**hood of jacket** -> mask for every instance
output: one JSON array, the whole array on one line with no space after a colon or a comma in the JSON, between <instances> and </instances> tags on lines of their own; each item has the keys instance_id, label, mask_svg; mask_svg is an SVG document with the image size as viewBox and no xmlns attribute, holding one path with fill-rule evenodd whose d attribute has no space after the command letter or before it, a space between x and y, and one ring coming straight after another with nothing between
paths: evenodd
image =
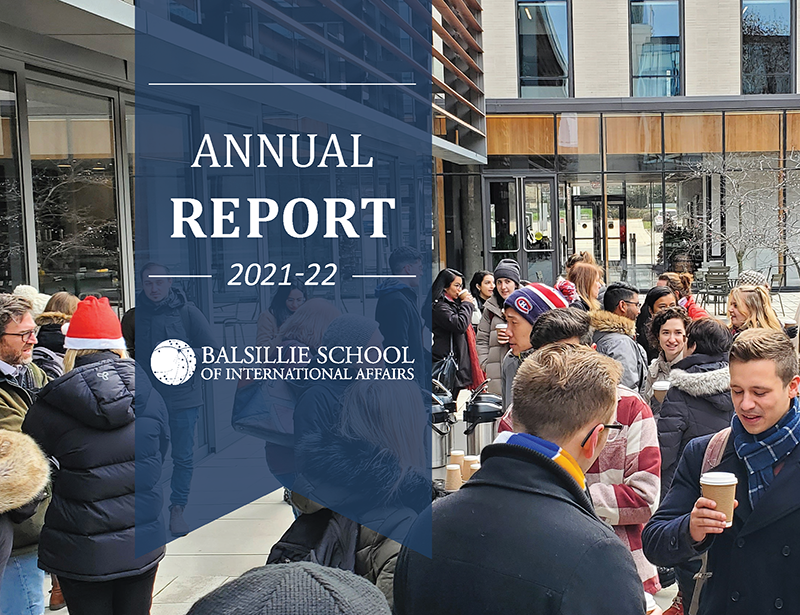
<instances>
[{"instance_id":1,"label":"hood of jacket","mask_svg":"<svg viewBox=\"0 0 800 615\"><path fill-rule=\"evenodd\" d=\"M731 408L730 389L730 375L727 361L724 356L692 355L675 364L668 376L672 386L691 396L704 399L722 411L729 412Z\"/></svg>"},{"instance_id":2,"label":"hood of jacket","mask_svg":"<svg viewBox=\"0 0 800 615\"><path fill-rule=\"evenodd\" d=\"M39 394L39 399L92 428L102 430L112 430L126 425L134 420L134 401L135 389L134 382L135 362L129 359L120 359L109 352L101 352L80 358L76 361L77 367L60 378L48 384Z\"/></svg>"},{"instance_id":3,"label":"hood of jacket","mask_svg":"<svg viewBox=\"0 0 800 615\"><path fill-rule=\"evenodd\" d=\"M618 333L626 335L632 338L635 338L635 321L605 310L589 311L590 321L591 325L596 332L607 333Z\"/></svg>"},{"instance_id":4,"label":"hood of jacket","mask_svg":"<svg viewBox=\"0 0 800 615\"><path fill-rule=\"evenodd\" d=\"M19 508L34 499L45 487L49 480L49 464L36 442L29 436L22 433L5 430L0 430L0 515Z\"/></svg>"},{"instance_id":5,"label":"hood of jacket","mask_svg":"<svg viewBox=\"0 0 800 615\"><path fill-rule=\"evenodd\" d=\"M62 325L70 320L71 316L65 314L60 312L44 312L35 318L35 322L37 326L43 327L47 325Z\"/></svg>"},{"instance_id":6,"label":"hood of jacket","mask_svg":"<svg viewBox=\"0 0 800 615\"><path fill-rule=\"evenodd\" d=\"M152 301L142 292L137 295L136 304L138 308L142 308L146 311L155 312L167 311L180 308L184 305L188 303L188 299L182 290L173 286L167 296L162 301L155 303Z\"/></svg>"}]
</instances>

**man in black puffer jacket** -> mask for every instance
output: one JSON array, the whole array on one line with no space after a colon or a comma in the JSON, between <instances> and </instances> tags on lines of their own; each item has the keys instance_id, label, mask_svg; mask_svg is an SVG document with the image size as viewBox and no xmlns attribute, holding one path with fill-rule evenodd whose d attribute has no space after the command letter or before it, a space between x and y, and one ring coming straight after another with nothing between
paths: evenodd
<instances>
[{"instance_id":1,"label":"man in black puffer jacket","mask_svg":"<svg viewBox=\"0 0 800 615\"><path fill-rule=\"evenodd\" d=\"M730 394L730 378L727 356L733 340L730 331L716 319L705 318L691 322L688 328L686 348L683 359L674 365L669 376L671 386L663 403L657 423L662 460L661 471L662 501L668 491L680 457L688 442L694 438L714 433L729 426L734 410Z\"/></svg>"},{"instance_id":2,"label":"man in black puffer jacket","mask_svg":"<svg viewBox=\"0 0 800 615\"><path fill-rule=\"evenodd\" d=\"M126 355L120 324L105 298L99 300L90 296L79 304L66 334L65 375L46 386L27 414L22 429L37 441L46 455L54 459L53 499L47 511L39 545L39 567L58 575L68 607L76 612L107 613L102 603L149 606L157 566L164 554L165 535L161 517L161 494L158 484L168 444L167 419L164 403L147 378Z\"/></svg>"},{"instance_id":3,"label":"man in black puffer jacket","mask_svg":"<svg viewBox=\"0 0 800 615\"><path fill-rule=\"evenodd\" d=\"M487 613L553 615L645 615L644 592L629 551L609 527L598 518L585 491L585 474L604 446L610 429L620 429L622 425L612 424L621 369L616 362L586 347L552 344L537 351L520 366L514 384L514 423L521 433L504 432L495 443L483 449L481 467L460 490L432 504L432 558L403 547L396 567L394 590L396 615L480 615ZM411 531L413 538L423 539L431 527L421 514Z\"/></svg>"}]
</instances>

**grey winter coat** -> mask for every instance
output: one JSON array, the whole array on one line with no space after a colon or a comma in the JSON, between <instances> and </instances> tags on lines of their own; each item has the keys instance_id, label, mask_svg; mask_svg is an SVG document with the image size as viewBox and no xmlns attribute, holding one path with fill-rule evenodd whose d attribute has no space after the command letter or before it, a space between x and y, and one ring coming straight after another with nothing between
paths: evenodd
<instances>
[{"instance_id":1,"label":"grey winter coat","mask_svg":"<svg viewBox=\"0 0 800 615\"><path fill-rule=\"evenodd\" d=\"M645 391L648 367L645 351L635 340L635 321L604 310L590 312L591 325L594 329L593 341L597 347L597 351L619 362L623 369L621 384L643 395Z\"/></svg>"},{"instance_id":2,"label":"grey winter coat","mask_svg":"<svg viewBox=\"0 0 800 615\"><path fill-rule=\"evenodd\" d=\"M675 364L669 375L671 386L664 401L657 421L659 441L662 457L662 501L668 491L679 460L688 442L694 438L714 433L730 425L734 409L730 394L730 377L727 360L724 355L712 356L696 353Z\"/></svg>"},{"instance_id":3,"label":"grey winter coat","mask_svg":"<svg viewBox=\"0 0 800 615\"><path fill-rule=\"evenodd\" d=\"M478 327L476 338L478 357L482 368L490 381L488 387L489 392L502 395L502 361L509 349L509 345L498 343L496 325L505 323L502 307L498 305L498 298L494 295L485 302L482 317Z\"/></svg>"}]
</instances>

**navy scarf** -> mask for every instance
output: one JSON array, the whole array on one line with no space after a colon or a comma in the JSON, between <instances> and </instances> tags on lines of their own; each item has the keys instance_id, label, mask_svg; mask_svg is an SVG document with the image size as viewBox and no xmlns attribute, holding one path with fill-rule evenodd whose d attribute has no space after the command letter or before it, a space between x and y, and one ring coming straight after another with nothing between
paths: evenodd
<instances>
[{"instance_id":1,"label":"navy scarf","mask_svg":"<svg viewBox=\"0 0 800 615\"><path fill-rule=\"evenodd\" d=\"M798 398L794 398L787 414L775 425L761 434L755 435L749 434L744 428L738 416L734 415L732 422L732 433L734 437L734 446L738 457L743 460L748 471L749 502L753 508L769 486L774 477L774 465L789 455L800 442L800 407Z\"/></svg>"}]
</instances>

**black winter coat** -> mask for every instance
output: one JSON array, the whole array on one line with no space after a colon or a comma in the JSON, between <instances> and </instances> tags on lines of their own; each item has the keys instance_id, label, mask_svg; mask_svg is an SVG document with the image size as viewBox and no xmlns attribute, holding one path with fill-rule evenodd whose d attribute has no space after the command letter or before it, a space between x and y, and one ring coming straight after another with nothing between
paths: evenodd
<instances>
[{"instance_id":1,"label":"black winter coat","mask_svg":"<svg viewBox=\"0 0 800 615\"><path fill-rule=\"evenodd\" d=\"M682 452L690 440L697 437L715 433L730 425L734 410L730 394L730 376L725 355L714 356L694 354L673 365L669 378L671 386L663 403L657 421L659 441L662 458L661 474L662 500L669 488Z\"/></svg>"},{"instance_id":2,"label":"black winter coat","mask_svg":"<svg viewBox=\"0 0 800 615\"><path fill-rule=\"evenodd\" d=\"M205 346L217 347L210 325L201 311L187 300L181 291L172 288L168 297L158 304L154 304L142 293L138 294L135 321L135 351L140 355L140 364L145 370L150 378L151 382L163 399L169 412L198 407L203 404L202 381L197 373L186 382L178 386L166 385L157 380L153 375L150 368L150 356L156 345L168 339L176 339L183 340L195 349ZM123 332L130 337L128 325ZM130 324L129 319L125 319L126 325ZM126 337L126 342L130 347L130 342Z\"/></svg>"},{"instance_id":3,"label":"black winter coat","mask_svg":"<svg viewBox=\"0 0 800 615\"><path fill-rule=\"evenodd\" d=\"M104 581L143 574L157 564L163 556L165 540L161 517L161 493L158 487L162 462L168 446L167 416L163 401L151 387L148 380L131 359L121 359L108 351L77 358L75 369L47 385L26 415L22 429L36 440L46 455L54 458L59 468L53 471L53 499L47 511L39 542L39 566L47 571L68 578L87 581ZM134 543L152 545L154 550L137 558L134 553Z\"/></svg>"},{"instance_id":4,"label":"black winter coat","mask_svg":"<svg viewBox=\"0 0 800 615\"><path fill-rule=\"evenodd\" d=\"M673 486L656 513L645 527L642 537L645 556L657 566L672 566L705 551L709 551L708 568L713 574L704 587L701 595L699 615L764 615L772 613L800 614L800 585L797 574L800 567L800 447L796 447L753 510L749 503L746 465L737 457L731 437L717 471L734 473L738 479L736 494L738 505L734 513L733 526L720 534L712 535L699 544L694 544L689 533L689 515L700 494L699 480L703 455L712 436L706 436L691 441L684 452L674 477Z\"/></svg>"},{"instance_id":5,"label":"black winter coat","mask_svg":"<svg viewBox=\"0 0 800 615\"><path fill-rule=\"evenodd\" d=\"M394 283L379 286L375 291L378 298L375 314L375 320L379 323L380 331L384 338L383 347L394 346L400 348L407 345L409 358L414 360L414 365L404 367L413 367L416 380L423 383L425 360L425 354L422 331L423 327L423 322L417 306L417 293L407 285Z\"/></svg>"},{"instance_id":6,"label":"black winter coat","mask_svg":"<svg viewBox=\"0 0 800 615\"><path fill-rule=\"evenodd\" d=\"M631 555L613 531L596 516L587 495L564 469L536 451L516 445L496 444L483 448L481 469L457 492L434 502L432 510L432 559L403 547L395 571L395 610L398 615L463 615L494 614L579 615L643 615L645 611L643 589ZM424 532L424 523L417 522L413 531Z\"/></svg>"},{"instance_id":7,"label":"black winter coat","mask_svg":"<svg viewBox=\"0 0 800 615\"><path fill-rule=\"evenodd\" d=\"M467 334L467 328L471 326L472 315L474 308L473 303L450 300L442 296L432 304L432 322L433 342L432 353L434 362L443 359L449 354L452 340L452 347L458 367L456 389L458 390L468 387L472 382L472 377Z\"/></svg>"}]
</instances>

